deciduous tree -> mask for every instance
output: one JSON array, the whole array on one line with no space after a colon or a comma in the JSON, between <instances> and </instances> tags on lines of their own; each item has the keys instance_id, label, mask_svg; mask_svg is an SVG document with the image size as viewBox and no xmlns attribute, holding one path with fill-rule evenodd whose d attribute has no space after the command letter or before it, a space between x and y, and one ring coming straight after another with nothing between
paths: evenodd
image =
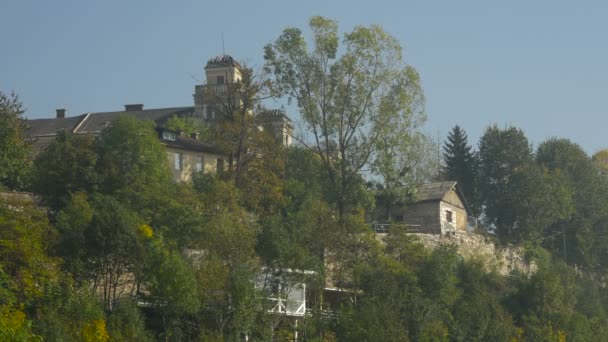
<instances>
[{"instance_id":1,"label":"deciduous tree","mask_svg":"<svg viewBox=\"0 0 608 342\"><path fill-rule=\"evenodd\" d=\"M419 86L418 75L412 67L403 62L402 49L398 41L378 26L358 26L351 32L344 34L341 49L337 21L317 16L310 19L309 24L312 34L312 45L310 49L301 31L296 28L287 28L275 42L265 47L266 68L273 77L275 94L295 101L308 134L298 139L319 156L336 197L336 205L341 218L354 203L349 196L355 186L359 171L374 159L382 135L389 135L390 130L402 127L394 124L396 115L417 115L415 106L421 98L422 91Z\"/></svg>"},{"instance_id":2,"label":"deciduous tree","mask_svg":"<svg viewBox=\"0 0 608 342\"><path fill-rule=\"evenodd\" d=\"M22 104L19 100L17 95L13 93L9 95L0 92L0 184L8 187L12 189L23 189L27 184L28 166L29 168L28 156L30 152L30 145L25 138L25 132L27 128L23 120L22 115L24 111Z\"/></svg>"}]
</instances>

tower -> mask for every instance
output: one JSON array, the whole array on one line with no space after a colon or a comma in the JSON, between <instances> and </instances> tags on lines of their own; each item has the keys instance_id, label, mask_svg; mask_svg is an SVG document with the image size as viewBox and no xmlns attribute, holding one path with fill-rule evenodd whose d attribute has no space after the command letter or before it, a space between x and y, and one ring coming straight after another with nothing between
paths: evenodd
<instances>
[{"instance_id":1,"label":"tower","mask_svg":"<svg viewBox=\"0 0 608 342\"><path fill-rule=\"evenodd\" d=\"M234 58L229 55L221 55L210 59L207 63L205 67L206 84L195 86L194 100L195 106L195 114L207 121L212 121L216 118L217 112L217 105L222 101L228 101L229 90L230 85L241 81L242 77L242 67Z\"/></svg>"}]
</instances>

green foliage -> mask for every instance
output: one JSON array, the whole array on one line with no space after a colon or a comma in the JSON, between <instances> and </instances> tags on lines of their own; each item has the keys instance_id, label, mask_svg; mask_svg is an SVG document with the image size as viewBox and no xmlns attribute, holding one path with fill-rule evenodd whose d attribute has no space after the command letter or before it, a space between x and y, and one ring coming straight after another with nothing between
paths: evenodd
<instances>
[{"instance_id":1,"label":"green foliage","mask_svg":"<svg viewBox=\"0 0 608 342\"><path fill-rule=\"evenodd\" d=\"M32 341L41 341L42 339L38 336L32 333L31 328L31 323L27 318L25 313L19 309L13 308L7 305L0 305L0 340L9 342Z\"/></svg>"},{"instance_id":2,"label":"green foliage","mask_svg":"<svg viewBox=\"0 0 608 342\"><path fill-rule=\"evenodd\" d=\"M604 232L607 228L602 219L608 215L608 198L605 194L608 189L608 184L594 163L579 146L566 139L560 139L552 138L539 145L536 158L539 163L552 170L559 171L563 176L561 182L570 189L573 202L573 213L568 219L553 225L546 234L554 236L545 240L545 246L557 254L562 256L569 262L588 265L596 269L600 264L600 255L604 245Z\"/></svg>"},{"instance_id":3,"label":"green foliage","mask_svg":"<svg viewBox=\"0 0 608 342\"><path fill-rule=\"evenodd\" d=\"M57 282L59 277L59 260L48 255L50 245L55 239L55 230L49 225L44 212L27 203L0 201L0 280L2 280L2 291L8 295L0 300L0 304L7 304L20 303L30 305L42 296L45 287Z\"/></svg>"},{"instance_id":4,"label":"green foliage","mask_svg":"<svg viewBox=\"0 0 608 342\"><path fill-rule=\"evenodd\" d=\"M55 209L63 207L69 200L72 193L96 191L99 187L100 175L97 169L98 155L96 151L95 141L93 137L86 135L76 135L63 131L37 156L34 162L34 176L33 187L36 192L42 195L50 206Z\"/></svg>"},{"instance_id":5,"label":"green foliage","mask_svg":"<svg viewBox=\"0 0 608 342\"><path fill-rule=\"evenodd\" d=\"M194 133L199 133L202 140L206 136L207 128L202 120L191 117L182 117L174 115L165 122L164 121L163 127L169 130L176 132L182 132L185 134L190 135Z\"/></svg>"},{"instance_id":6,"label":"green foliage","mask_svg":"<svg viewBox=\"0 0 608 342\"><path fill-rule=\"evenodd\" d=\"M11 189L22 189L28 185L29 167L28 156L30 152L30 145L25 138L25 132L27 128L21 116L24 112L22 104L19 100L17 95L13 93L9 95L0 92L0 184L8 187Z\"/></svg>"},{"instance_id":7,"label":"green foliage","mask_svg":"<svg viewBox=\"0 0 608 342\"><path fill-rule=\"evenodd\" d=\"M159 141L152 121L140 121L132 117L125 116L118 119L109 127L103 131L98 142L99 155L97 165L98 172L101 176L101 191L108 193L124 190L140 190L144 187L170 182L171 178L165 150Z\"/></svg>"},{"instance_id":8,"label":"green foliage","mask_svg":"<svg viewBox=\"0 0 608 342\"><path fill-rule=\"evenodd\" d=\"M108 335L105 329L105 316L102 308L95 295L90 289L76 287L66 282L49 288L39 306L36 314L35 329L45 340L56 341L81 341L88 337L92 339L98 338L102 340Z\"/></svg>"},{"instance_id":9,"label":"green foliage","mask_svg":"<svg viewBox=\"0 0 608 342\"><path fill-rule=\"evenodd\" d=\"M477 214L478 209L475 203L476 198L475 193L475 177L477 169L477 163L476 156L472 150L472 148L468 143L468 138L466 132L460 127L456 125L449 134L443 146L443 158L444 166L442 171L444 179L457 181L460 188L464 196L470 207L474 209L473 214Z\"/></svg>"},{"instance_id":10,"label":"green foliage","mask_svg":"<svg viewBox=\"0 0 608 342\"><path fill-rule=\"evenodd\" d=\"M545 229L555 223L569 218L573 212L573 201L570 188L564 180L563 174L558 170L548 170L543 166L535 163L533 157L532 150L523 132L517 128L511 127L502 130L495 126L491 126L486 131L479 144L479 178L477 182L480 202L484 209L486 224L490 229L498 235L502 242L521 242L527 239L540 239Z\"/></svg>"},{"instance_id":11,"label":"green foliage","mask_svg":"<svg viewBox=\"0 0 608 342\"><path fill-rule=\"evenodd\" d=\"M478 165L463 130L456 125L444 147L445 176L459 181L468 199L475 198L489 232L502 244L523 244L538 269L535 273L500 275L486 268L486 261L461 257L456 246L441 243L430 251L404 229L392 227L387 237L374 236L365 219L376 203L382 207L404 200L413 186L430 177L429 140L419 130L424 120L423 96L418 73L403 62L399 43L377 26L359 27L339 38L337 22L321 17L311 18L312 47L298 29L288 29L266 49L266 68L275 84L245 68L243 81L228 90L242 101L228 101L211 136L229 140L222 146L236 167L220 175L194 174L192 183L172 183L166 155L152 124L123 116L97 138L61 133L34 161L34 187L51 210L42 210L26 203L0 203L0 340L100 341L117 340L169 340L238 341L244 336L261 341L293 339L294 328L286 317L269 314L265 293L253 284L263 268L293 282L307 282L307 304L313 314L299 320L299 338L308 341L608 341L608 292L604 285L608 260L608 191L601 154L590 158L579 146L565 139L548 139L534 153L521 129L489 127L479 142ZM268 131L257 131L260 95L269 90L297 101L300 115L312 138L298 147L282 148ZM15 97L4 97L1 119L12 124L0 127L0 145L17 144L0 152L0 182L12 188L22 187L26 178L6 171L27 166L21 162L26 148L19 123L20 105ZM165 123L167 129L190 131L196 123L176 116ZM369 166L379 191L372 192L360 171ZM324 291L329 286L342 291Z\"/></svg>"},{"instance_id":12,"label":"green foliage","mask_svg":"<svg viewBox=\"0 0 608 342\"><path fill-rule=\"evenodd\" d=\"M300 29L287 27L274 43L265 46L266 69L273 77L273 90L276 95L288 97L289 101L295 100L306 128L312 137L304 144L320 158L331 192L335 194L338 213L341 219L357 203L350 196L360 170L373 161L381 139L399 139L399 132L407 131L409 123L420 121L423 97L418 75L414 69L403 62L402 49L398 41L377 26L358 26L351 32L345 34L340 48L337 21L317 16L310 19L309 24L312 35L312 43L310 49Z\"/></svg>"}]
</instances>

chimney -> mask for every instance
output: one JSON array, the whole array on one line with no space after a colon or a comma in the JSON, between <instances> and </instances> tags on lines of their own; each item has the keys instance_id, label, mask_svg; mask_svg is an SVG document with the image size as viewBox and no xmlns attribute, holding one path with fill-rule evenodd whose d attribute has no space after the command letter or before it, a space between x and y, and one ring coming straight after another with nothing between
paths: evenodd
<instances>
[{"instance_id":1,"label":"chimney","mask_svg":"<svg viewBox=\"0 0 608 342\"><path fill-rule=\"evenodd\" d=\"M193 132L195 133L191 133L191 138L196 139L194 140L199 140L200 138L200 133L198 132Z\"/></svg>"},{"instance_id":2,"label":"chimney","mask_svg":"<svg viewBox=\"0 0 608 342\"><path fill-rule=\"evenodd\" d=\"M184 136L185 135L183 130L178 130L177 129L176 134L180 136Z\"/></svg>"},{"instance_id":3,"label":"chimney","mask_svg":"<svg viewBox=\"0 0 608 342\"><path fill-rule=\"evenodd\" d=\"M144 105L142 104L125 104L124 107L125 107L125 111L142 111Z\"/></svg>"},{"instance_id":4,"label":"chimney","mask_svg":"<svg viewBox=\"0 0 608 342\"><path fill-rule=\"evenodd\" d=\"M61 118L61 119L65 118L66 109L62 109L64 108L60 109L56 109L56 118Z\"/></svg>"}]
</instances>

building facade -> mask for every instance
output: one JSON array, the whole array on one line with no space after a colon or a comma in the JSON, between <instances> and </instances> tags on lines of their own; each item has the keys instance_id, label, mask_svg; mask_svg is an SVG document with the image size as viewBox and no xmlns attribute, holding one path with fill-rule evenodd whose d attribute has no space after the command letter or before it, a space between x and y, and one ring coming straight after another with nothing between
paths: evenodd
<instances>
[{"instance_id":1,"label":"building facade","mask_svg":"<svg viewBox=\"0 0 608 342\"><path fill-rule=\"evenodd\" d=\"M195 85L193 94L194 106L145 109L143 104L126 104L124 110L108 112L89 112L66 118L66 109L58 109L54 118L27 120L29 128L27 133L34 146L34 153L38 153L51 143L61 130L74 134L84 134L97 136L121 116L130 116L142 120L152 120L156 125L160 142L166 147L168 162L176 181L189 181L193 172L216 172L228 167L227 162L229 158L223 155L212 145L199 139L199 134L187 136L180 132L174 132L164 129L164 123L172 117L189 118L202 121L211 126L217 121L224 105L240 106L239 100L229 88L242 80L242 67L235 59L228 55L222 55L210 59L204 68L206 80L205 84ZM282 110L274 110L259 116L264 119L259 129L270 129L279 142L287 145L291 144L291 122Z\"/></svg>"}]
</instances>

